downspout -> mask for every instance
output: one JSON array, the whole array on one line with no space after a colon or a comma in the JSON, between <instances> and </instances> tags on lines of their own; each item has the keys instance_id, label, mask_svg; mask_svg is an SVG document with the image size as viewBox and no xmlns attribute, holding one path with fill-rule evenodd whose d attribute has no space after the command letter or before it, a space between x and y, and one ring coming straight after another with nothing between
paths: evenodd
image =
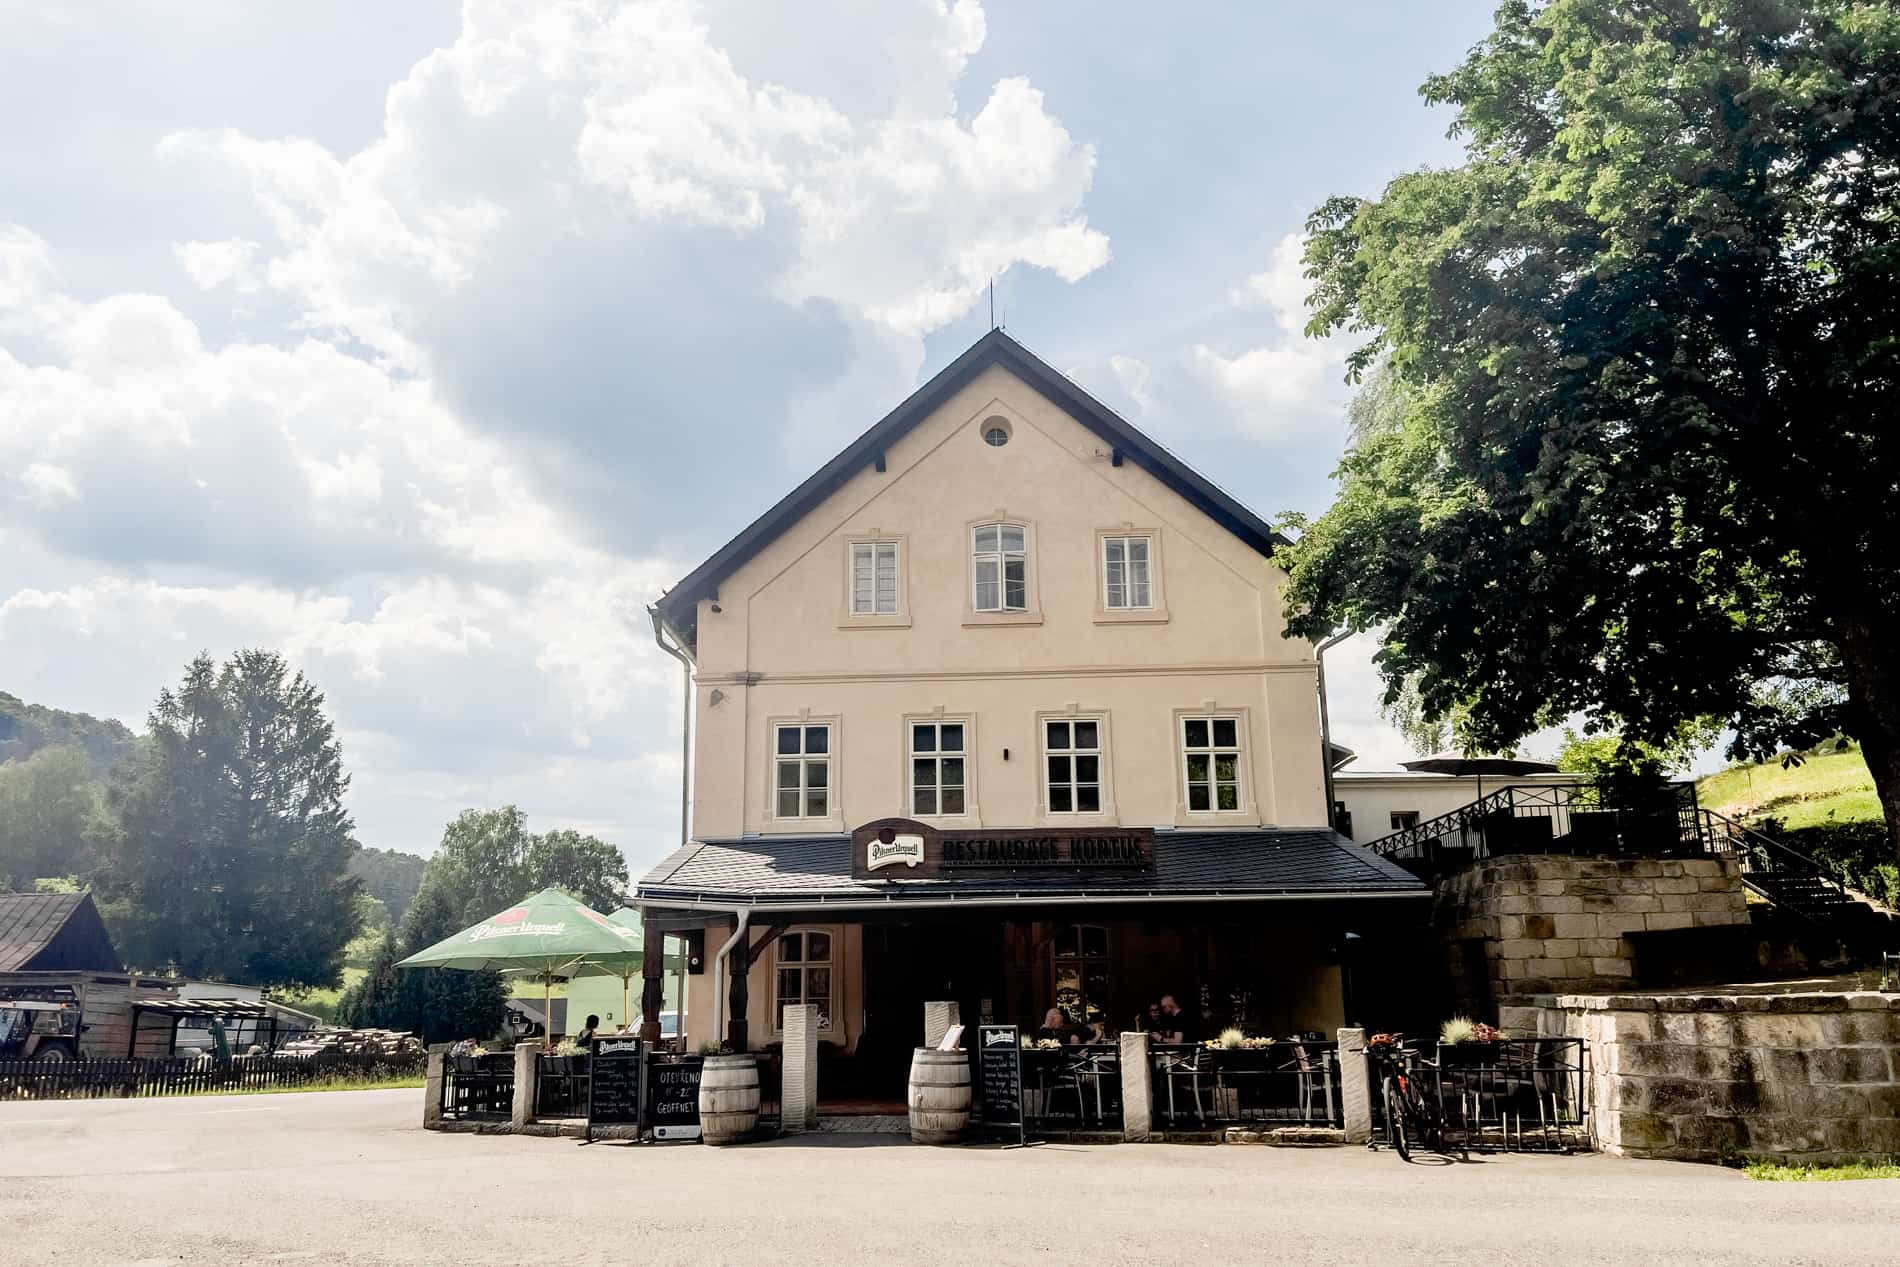
<instances>
[{"instance_id":1,"label":"downspout","mask_svg":"<svg viewBox=\"0 0 1900 1267\"><path fill-rule=\"evenodd\" d=\"M1324 653L1353 635L1348 629L1318 644L1315 650L1316 680L1321 722L1322 761L1326 807L1326 820L1329 826L1336 828L1336 799L1333 761L1331 753L1329 708L1324 663Z\"/></svg>"},{"instance_id":2,"label":"downspout","mask_svg":"<svg viewBox=\"0 0 1900 1267\"><path fill-rule=\"evenodd\" d=\"M682 765L680 803L680 844L683 848L690 841L689 822L690 798L692 691L692 662L682 649L668 644L659 610L656 605L647 608L652 621L656 644L667 654L682 664L682 734L681 743Z\"/></svg>"},{"instance_id":3,"label":"downspout","mask_svg":"<svg viewBox=\"0 0 1900 1267\"><path fill-rule=\"evenodd\" d=\"M680 846L690 843L690 788L693 690L691 661L681 648L669 645L664 635L664 626L657 605L647 607L652 622L655 640L660 649L680 662L682 666L682 728L681 747L682 765L680 799ZM687 1007L684 954L682 947L681 969L676 992L676 1028L682 1052L686 1049L688 1011ZM660 980L664 981L664 965L666 937L661 935L661 967ZM665 1010L662 988L661 1013Z\"/></svg>"},{"instance_id":4,"label":"downspout","mask_svg":"<svg viewBox=\"0 0 1900 1267\"><path fill-rule=\"evenodd\" d=\"M726 991L725 982L727 961L730 951L748 935L750 910L741 908L736 911L737 923L734 933L719 949L715 957L714 972L714 1039L723 1049L724 1041L722 1035L726 1022Z\"/></svg>"}]
</instances>

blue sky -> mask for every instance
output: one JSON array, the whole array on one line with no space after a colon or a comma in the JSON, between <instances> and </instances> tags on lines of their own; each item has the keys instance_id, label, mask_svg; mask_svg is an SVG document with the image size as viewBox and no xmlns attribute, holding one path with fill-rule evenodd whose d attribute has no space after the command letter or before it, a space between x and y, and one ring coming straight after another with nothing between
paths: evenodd
<instances>
[{"instance_id":1,"label":"blue sky","mask_svg":"<svg viewBox=\"0 0 1900 1267\"><path fill-rule=\"evenodd\" d=\"M327 690L356 780L350 800L364 843L426 851L458 809L514 800L541 826L576 825L618 841L637 870L667 847L678 778L676 678L643 631L641 606L987 328L989 277L1010 332L1265 514L1324 508L1343 438L1340 347L1303 340L1297 237L1307 212L1330 193L1376 193L1390 176L1458 153L1415 90L1487 31L1489 4L993 4L857 0L824 7L680 0L529 2L51 6L0 0L0 356L0 689L135 723L194 651L280 646ZM1349 644L1332 665L1336 735L1380 767L1406 754L1376 716L1367 647Z\"/></svg>"}]
</instances>

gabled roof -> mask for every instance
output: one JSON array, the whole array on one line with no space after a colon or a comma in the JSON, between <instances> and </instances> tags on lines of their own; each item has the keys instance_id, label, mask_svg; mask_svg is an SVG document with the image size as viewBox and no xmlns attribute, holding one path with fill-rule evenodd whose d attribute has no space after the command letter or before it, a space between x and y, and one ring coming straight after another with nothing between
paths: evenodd
<instances>
[{"instance_id":1,"label":"gabled roof","mask_svg":"<svg viewBox=\"0 0 1900 1267\"><path fill-rule=\"evenodd\" d=\"M1326 828L1155 832L1153 871L1077 873L1063 869L1023 869L1001 876L866 880L852 877L852 838L842 835L752 838L688 843L660 863L638 885L637 900L661 906L702 902L740 906L810 903L827 907L886 906L915 902L947 904L963 899L1101 898L1107 900L1191 900L1197 898L1325 898L1376 895L1425 895L1428 887L1400 867Z\"/></svg>"},{"instance_id":2,"label":"gabled roof","mask_svg":"<svg viewBox=\"0 0 1900 1267\"><path fill-rule=\"evenodd\" d=\"M0 893L0 971L102 970L119 971L122 967L90 894Z\"/></svg>"},{"instance_id":3,"label":"gabled roof","mask_svg":"<svg viewBox=\"0 0 1900 1267\"><path fill-rule=\"evenodd\" d=\"M1276 546L1289 543L1260 517L1002 331L991 331L668 591L656 604L662 619L691 645L696 641L696 602L715 593L719 584L920 423L986 368L1000 365L1031 386L1109 444L1118 458L1141 467L1261 554L1270 556Z\"/></svg>"}]
</instances>

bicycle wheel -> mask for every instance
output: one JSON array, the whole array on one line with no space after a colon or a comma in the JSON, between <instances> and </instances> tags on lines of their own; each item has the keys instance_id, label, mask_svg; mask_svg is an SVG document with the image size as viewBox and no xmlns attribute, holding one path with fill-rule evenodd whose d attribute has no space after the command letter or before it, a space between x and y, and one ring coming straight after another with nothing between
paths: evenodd
<instances>
[{"instance_id":1,"label":"bicycle wheel","mask_svg":"<svg viewBox=\"0 0 1900 1267\"><path fill-rule=\"evenodd\" d=\"M1389 1075L1383 1080L1382 1091L1387 1140L1403 1160L1410 1163L1411 1155L1407 1131L1407 1115L1409 1111L1395 1078Z\"/></svg>"}]
</instances>

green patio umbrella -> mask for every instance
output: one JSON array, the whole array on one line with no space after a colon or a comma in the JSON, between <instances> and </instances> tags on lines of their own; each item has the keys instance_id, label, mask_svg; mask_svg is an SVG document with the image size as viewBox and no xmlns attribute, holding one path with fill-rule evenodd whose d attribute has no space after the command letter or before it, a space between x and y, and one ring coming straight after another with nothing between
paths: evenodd
<instances>
[{"instance_id":1,"label":"green patio umbrella","mask_svg":"<svg viewBox=\"0 0 1900 1267\"><path fill-rule=\"evenodd\" d=\"M630 997L630 982L633 976L641 974L644 960L643 923L641 914L635 909L622 906L606 916L610 922L628 931L634 946L633 950L591 958L575 967L574 976L615 976L623 981L623 1023L631 1026Z\"/></svg>"},{"instance_id":2,"label":"green patio umbrella","mask_svg":"<svg viewBox=\"0 0 1900 1267\"><path fill-rule=\"evenodd\" d=\"M396 967L431 967L533 974L543 982L549 1045L552 1041L551 985L554 980L574 976L579 968L640 951L641 934L609 919L557 889L548 888L399 962Z\"/></svg>"}]
</instances>

